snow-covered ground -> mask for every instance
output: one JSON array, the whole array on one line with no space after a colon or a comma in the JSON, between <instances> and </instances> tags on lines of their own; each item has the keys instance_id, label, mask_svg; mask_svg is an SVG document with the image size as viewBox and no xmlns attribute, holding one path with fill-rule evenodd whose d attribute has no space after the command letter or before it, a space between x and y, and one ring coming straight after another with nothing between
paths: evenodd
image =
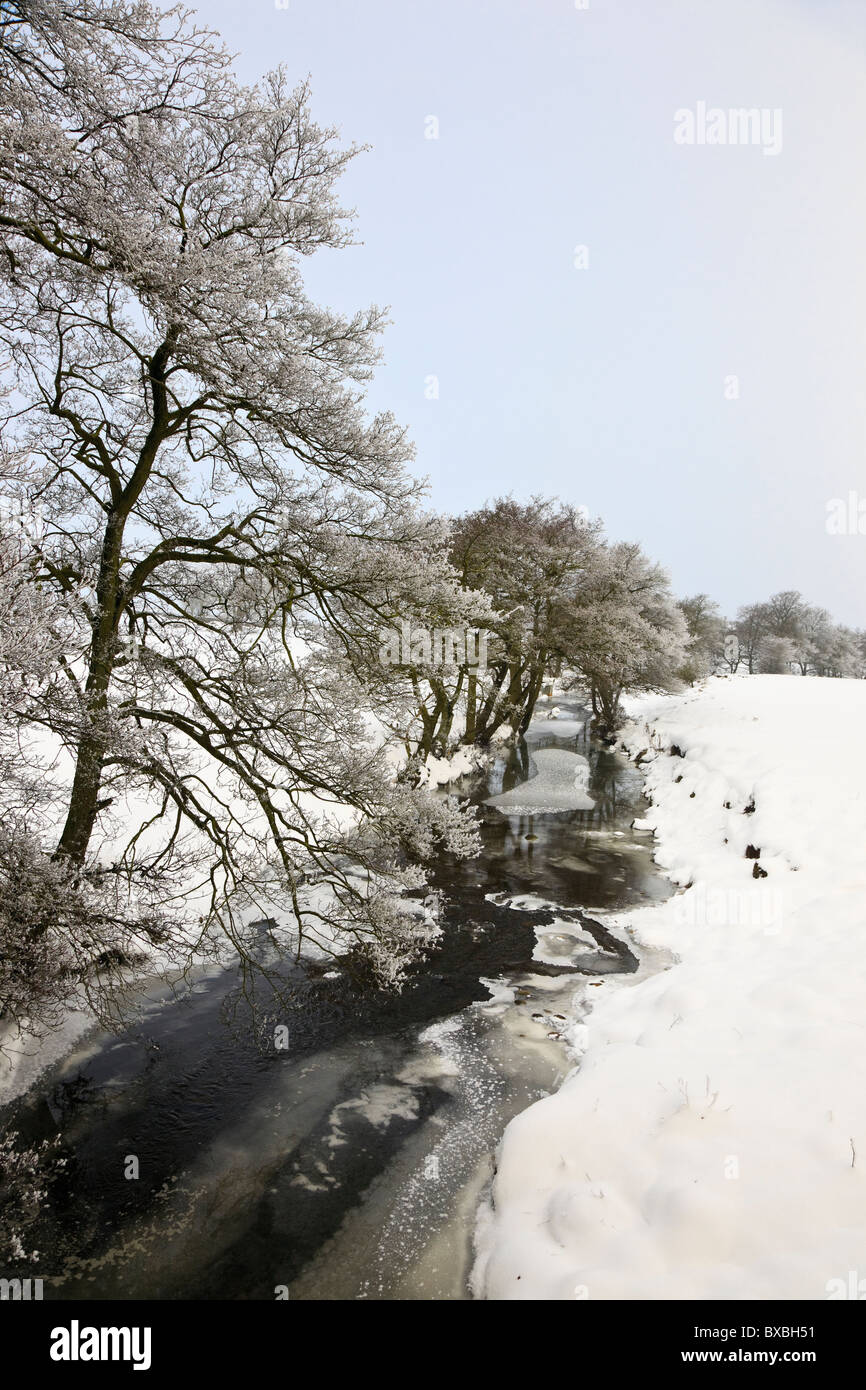
<instances>
[{"instance_id":1,"label":"snow-covered ground","mask_svg":"<svg viewBox=\"0 0 866 1390\"><path fill-rule=\"evenodd\" d=\"M626 976L606 977L581 1037L586 1052L563 1088L511 1121L501 1146L492 1202L480 1212L474 1289L489 1299L824 1299L866 1295L866 682L768 676L714 679L697 692L635 701L625 739L635 757L643 749L657 860L682 891L661 905L622 915L612 926L675 953L677 964L635 984Z\"/></svg>"}]
</instances>

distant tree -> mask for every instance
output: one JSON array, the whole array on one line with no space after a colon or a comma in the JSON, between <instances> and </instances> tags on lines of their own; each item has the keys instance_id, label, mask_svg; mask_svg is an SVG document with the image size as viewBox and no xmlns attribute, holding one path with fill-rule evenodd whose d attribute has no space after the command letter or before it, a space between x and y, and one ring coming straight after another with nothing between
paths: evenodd
<instances>
[{"instance_id":1,"label":"distant tree","mask_svg":"<svg viewBox=\"0 0 866 1390\"><path fill-rule=\"evenodd\" d=\"M831 677L855 677L861 675L861 659L860 646L857 633L841 625L826 624L822 626L810 646L810 658L812 667L816 675Z\"/></svg>"},{"instance_id":2,"label":"distant tree","mask_svg":"<svg viewBox=\"0 0 866 1390\"><path fill-rule=\"evenodd\" d=\"M722 641L722 651L721 664L732 674L736 673L742 663L743 657L736 627L734 623L729 622L725 624L725 629Z\"/></svg>"},{"instance_id":3,"label":"distant tree","mask_svg":"<svg viewBox=\"0 0 866 1390\"><path fill-rule=\"evenodd\" d=\"M796 642L801 634L807 610L807 606L798 591L788 590L773 594L765 605L767 630L774 636L788 638Z\"/></svg>"},{"instance_id":4,"label":"distant tree","mask_svg":"<svg viewBox=\"0 0 866 1390\"><path fill-rule=\"evenodd\" d=\"M796 590L778 592L765 602L748 605L740 609L734 630L738 640L738 654L746 663L749 671L778 672L796 666L802 675L861 677L866 669L863 634L833 622L828 610L807 603Z\"/></svg>"},{"instance_id":5,"label":"distant tree","mask_svg":"<svg viewBox=\"0 0 866 1390\"><path fill-rule=\"evenodd\" d=\"M770 633L768 608L766 604L756 603L739 607L734 628L738 641L740 657L751 675L756 671L762 642Z\"/></svg>"},{"instance_id":6,"label":"distant tree","mask_svg":"<svg viewBox=\"0 0 866 1390\"><path fill-rule=\"evenodd\" d=\"M688 646L686 660L680 672L681 678L690 683L712 672L724 658L724 641L726 626L718 605L705 594L698 594L678 601L678 605L685 618L688 629Z\"/></svg>"},{"instance_id":7,"label":"distant tree","mask_svg":"<svg viewBox=\"0 0 866 1390\"><path fill-rule=\"evenodd\" d=\"M765 674L790 674L792 665L795 659L795 644L791 638L773 635L768 635L762 640L758 653L758 672Z\"/></svg>"},{"instance_id":8,"label":"distant tree","mask_svg":"<svg viewBox=\"0 0 866 1390\"><path fill-rule=\"evenodd\" d=\"M829 612L822 608L804 604L800 612L794 639L795 659L801 674L817 673L816 659L827 644L833 625Z\"/></svg>"}]
</instances>

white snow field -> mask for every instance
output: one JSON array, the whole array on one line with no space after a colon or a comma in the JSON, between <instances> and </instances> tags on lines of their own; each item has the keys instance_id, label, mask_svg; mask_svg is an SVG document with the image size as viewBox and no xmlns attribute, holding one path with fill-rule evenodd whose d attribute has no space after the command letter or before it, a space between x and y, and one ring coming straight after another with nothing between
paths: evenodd
<instances>
[{"instance_id":1,"label":"white snow field","mask_svg":"<svg viewBox=\"0 0 866 1390\"><path fill-rule=\"evenodd\" d=\"M697 692L634 701L625 739L633 754L648 747L647 789L654 805L644 823L656 832L656 859L682 891L663 904L612 917L607 925L674 952L676 963L637 983L606 976L580 1038L586 1051L561 1089L512 1120L502 1142L491 1202L479 1212L474 1290L488 1299L813 1299L866 1297L866 682L779 676L713 679Z\"/></svg>"}]
</instances>

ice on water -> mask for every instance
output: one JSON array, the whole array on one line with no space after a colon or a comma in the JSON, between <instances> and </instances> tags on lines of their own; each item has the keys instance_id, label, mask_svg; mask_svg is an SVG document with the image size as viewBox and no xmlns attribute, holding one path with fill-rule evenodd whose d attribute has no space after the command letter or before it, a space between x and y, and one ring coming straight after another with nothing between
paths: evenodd
<instances>
[{"instance_id":1,"label":"ice on water","mask_svg":"<svg viewBox=\"0 0 866 1390\"><path fill-rule=\"evenodd\" d=\"M592 810L595 804L587 793L590 770L588 760L582 756L566 750L550 748L533 752L532 761L536 771L533 777L512 790L487 799L487 804L507 813L539 813L569 810Z\"/></svg>"}]
</instances>

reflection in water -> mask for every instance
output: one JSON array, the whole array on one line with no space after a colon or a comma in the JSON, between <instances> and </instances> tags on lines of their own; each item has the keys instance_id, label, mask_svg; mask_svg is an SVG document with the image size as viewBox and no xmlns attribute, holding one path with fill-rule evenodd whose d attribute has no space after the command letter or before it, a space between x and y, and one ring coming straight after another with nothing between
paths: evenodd
<instances>
[{"instance_id":1,"label":"reflection in water","mask_svg":"<svg viewBox=\"0 0 866 1390\"><path fill-rule=\"evenodd\" d=\"M233 971L201 973L181 1000L166 988L154 992L140 1020L119 1037L96 1032L2 1117L28 1141L60 1134L68 1166L54 1185L34 1243L45 1252L45 1296L59 1298L274 1298L276 1287L287 1287L292 1298L464 1298L473 1215L498 1138L510 1118L556 1085L571 1065L559 1035L573 1011L582 1014L583 981L639 965L613 926L595 917L666 893L651 864L646 839L628 828L641 809L641 777L620 757L577 736L558 741L552 720L459 789L480 803L526 782L536 750L561 747L588 759L591 809L512 815L482 804L483 855L473 862L440 862L433 883L443 896L443 940L398 996L361 993L347 977L323 978L320 968L285 970L271 999L264 989L254 1018L246 1011ZM289 1049L276 1052L271 1041L276 1022L288 1029ZM138 1179L123 1176L130 1155L138 1159Z\"/></svg>"}]
</instances>

